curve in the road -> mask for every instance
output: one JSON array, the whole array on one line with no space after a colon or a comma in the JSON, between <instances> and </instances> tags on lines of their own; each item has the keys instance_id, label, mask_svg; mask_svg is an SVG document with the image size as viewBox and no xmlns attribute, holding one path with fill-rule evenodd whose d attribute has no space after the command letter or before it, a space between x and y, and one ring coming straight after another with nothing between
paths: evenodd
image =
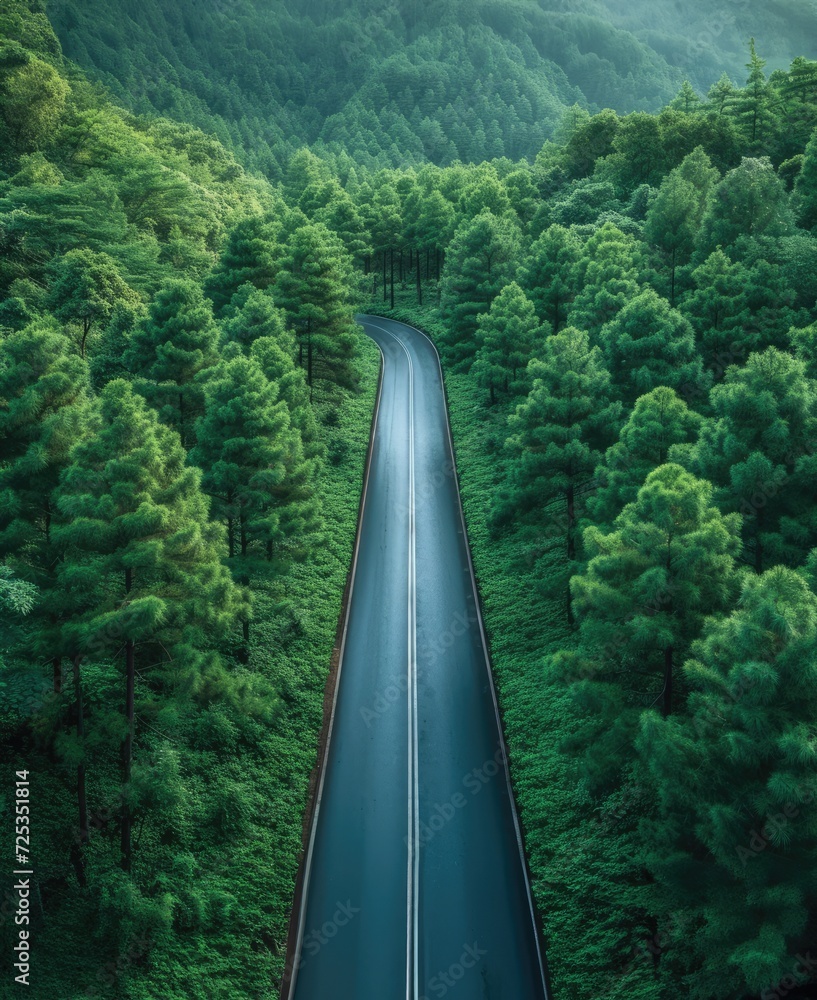
<instances>
[{"instance_id":1,"label":"curve in the road","mask_svg":"<svg viewBox=\"0 0 817 1000\"><path fill-rule=\"evenodd\" d=\"M361 324L383 353L383 367L341 647L341 662L307 856L295 962L288 996L301 1000L320 1000L339 995L352 1000L429 1000L455 989L458 1000L548 1000L546 974L527 874L459 493L439 358L432 342L419 330L379 317L360 317Z\"/></svg>"}]
</instances>

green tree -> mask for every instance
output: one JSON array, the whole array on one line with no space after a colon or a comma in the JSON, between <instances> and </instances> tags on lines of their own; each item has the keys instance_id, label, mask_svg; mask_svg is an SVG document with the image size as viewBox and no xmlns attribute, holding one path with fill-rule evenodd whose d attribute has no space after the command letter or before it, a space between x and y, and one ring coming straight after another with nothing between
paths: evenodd
<instances>
[{"instance_id":1,"label":"green tree","mask_svg":"<svg viewBox=\"0 0 817 1000\"><path fill-rule=\"evenodd\" d=\"M579 290L572 304L568 317L570 324L597 334L639 291L639 269L641 262L641 249L635 238L624 233L611 222L606 222L586 242L576 269L576 278Z\"/></svg>"},{"instance_id":2,"label":"green tree","mask_svg":"<svg viewBox=\"0 0 817 1000\"><path fill-rule=\"evenodd\" d=\"M125 362L135 377L138 389L157 410L164 421L178 430L186 448L192 443L194 421L201 411L202 395L200 386L195 380L198 373L216 363L219 332L214 321L210 304L204 297L199 286L189 281L171 280L164 285L151 303L146 317L134 330Z\"/></svg>"},{"instance_id":3,"label":"green tree","mask_svg":"<svg viewBox=\"0 0 817 1000\"><path fill-rule=\"evenodd\" d=\"M516 395L524 385L519 383L528 364L549 331L542 327L536 315L533 304L515 281L504 288L494 300L489 311L477 318L477 340L479 344L472 371L477 384L488 393L490 405L494 405L499 395Z\"/></svg>"},{"instance_id":4,"label":"green tree","mask_svg":"<svg viewBox=\"0 0 817 1000\"><path fill-rule=\"evenodd\" d=\"M613 401L609 375L603 365L600 349L590 346L588 335L574 328L567 329L544 340L542 358L530 362L527 375L532 384L529 394L509 419L508 427L510 434L506 446L511 456L511 488L510 509L514 514L536 512L537 519L543 517L542 505L549 499L560 498L564 504L564 515L559 532L565 543L568 572L572 571L576 557L577 495L586 487L601 456L601 450L614 432L620 415L620 403ZM568 621L573 621L569 592L567 606Z\"/></svg>"},{"instance_id":5,"label":"green tree","mask_svg":"<svg viewBox=\"0 0 817 1000\"><path fill-rule=\"evenodd\" d=\"M298 430L291 426L287 404L279 396L277 385L268 381L259 364L253 359L238 357L220 363L206 373L205 410L197 426L197 444L190 454L190 461L203 469L203 488L213 499L213 515L227 526L227 554L238 582L247 586L259 568L285 573L296 553L308 547L308 537L319 527L314 495L315 462L305 458ZM249 639L249 617L243 623L245 644Z\"/></svg>"},{"instance_id":6,"label":"green tree","mask_svg":"<svg viewBox=\"0 0 817 1000\"><path fill-rule=\"evenodd\" d=\"M711 196L719 177L719 173L702 147L698 147L684 158L682 164L665 177L657 196L647 211L644 231L645 239L665 254L670 273L670 302L674 307L676 299L676 283L677 269L689 263L695 247L695 241Z\"/></svg>"},{"instance_id":7,"label":"green tree","mask_svg":"<svg viewBox=\"0 0 817 1000\"><path fill-rule=\"evenodd\" d=\"M278 341L293 341L293 336L286 331L286 316L282 309L277 309L270 293L256 288L249 283L239 289L233 297L229 317L221 322L225 341L240 345L244 353L248 353L257 339L270 337Z\"/></svg>"},{"instance_id":8,"label":"green tree","mask_svg":"<svg viewBox=\"0 0 817 1000\"><path fill-rule=\"evenodd\" d=\"M32 56L18 45L6 42L0 52L0 113L3 129L17 155L42 148L51 138L64 113L70 89L68 85L51 65Z\"/></svg>"},{"instance_id":9,"label":"green tree","mask_svg":"<svg viewBox=\"0 0 817 1000\"><path fill-rule=\"evenodd\" d=\"M603 328L600 335L601 344L613 381L620 389L624 398L632 401L660 385L668 386L688 398L698 398L704 395L708 387L708 378L704 374L701 360L696 350L694 333L688 321L653 290L647 287L626 304L616 317Z\"/></svg>"},{"instance_id":10,"label":"green tree","mask_svg":"<svg viewBox=\"0 0 817 1000\"><path fill-rule=\"evenodd\" d=\"M659 386L638 399L632 412L620 432L618 441L607 450L602 461L596 469L597 491L587 500L589 515L597 525L611 526L618 515L626 505L635 501L639 490L649 473L667 462L672 445L689 444L697 439L701 418L669 387Z\"/></svg>"},{"instance_id":11,"label":"green tree","mask_svg":"<svg viewBox=\"0 0 817 1000\"><path fill-rule=\"evenodd\" d=\"M139 296L124 281L114 260L107 254L76 248L53 261L49 269L52 277L47 304L56 317L64 323L77 324L80 330L80 355L85 357L88 338L93 328L105 325L110 319L117 304L135 306L140 302Z\"/></svg>"},{"instance_id":12,"label":"green tree","mask_svg":"<svg viewBox=\"0 0 817 1000\"><path fill-rule=\"evenodd\" d=\"M647 865L659 884L663 911L682 907L694 931L687 945L689 960L695 963L694 997L759 994L792 974L792 955L810 945L809 919L817 892L811 873L817 860L817 818L811 733L817 676L817 601L800 575L777 566L760 576L746 579L738 606L727 618L711 618L683 670L689 687L688 718L659 719L652 713L645 714L637 742L640 776L654 791L657 816L643 830Z\"/></svg>"},{"instance_id":13,"label":"green tree","mask_svg":"<svg viewBox=\"0 0 817 1000\"><path fill-rule=\"evenodd\" d=\"M698 255L701 261L718 247L729 247L741 237L778 237L787 235L793 230L793 220L785 187L777 175L768 156L757 159L744 159L740 166L728 172L715 189L702 223L697 242Z\"/></svg>"},{"instance_id":14,"label":"green tree","mask_svg":"<svg viewBox=\"0 0 817 1000\"><path fill-rule=\"evenodd\" d=\"M519 282L534 305L541 320L550 324L554 332L558 332L566 321L567 315L576 293L577 276L576 267L582 252L581 243L571 230L553 224L534 242L520 269Z\"/></svg>"},{"instance_id":15,"label":"green tree","mask_svg":"<svg viewBox=\"0 0 817 1000\"><path fill-rule=\"evenodd\" d=\"M212 301L215 314L219 317L229 306L234 295L246 282L258 289L264 290L273 285L278 271L278 258L281 250L278 244L279 225L269 217L253 215L237 223L230 231L217 265L205 283L206 294Z\"/></svg>"},{"instance_id":16,"label":"green tree","mask_svg":"<svg viewBox=\"0 0 817 1000\"><path fill-rule=\"evenodd\" d=\"M186 455L176 432L164 426L126 381L118 380L108 384L99 397L96 424L91 434L74 448L57 497L65 522L59 529L59 541L67 553L58 571L62 588L79 596L83 609L68 629L77 652L114 657L124 648L123 802L121 821L121 866L129 872L132 858L133 792L131 782L135 740L137 661L142 686L182 684L192 693L199 687L208 664L205 652L243 604L218 556L222 531L208 521L208 502L201 489L201 473L186 465Z\"/></svg>"},{"instance_id":17,"label":"green tree","mask_svg":"<svg viewBox=\"0 0 817 1000\"><path fill-rule=\"evenodd\" d=\"M757 52L754 37L750 41L750 61L746 65L749 75L745 89L739 92L733 103L733 112L737 117L751 153L756 153L769 148L769 142L774 125L774 115L771 107L772 97L765 72L766 61L760 58Z\"/></svg>"},{"instance_id":18,"label":"green tree","mask_svg":"<svg viewBox=\"0 0 817 1000\"><path fill-rule=\"evenodd\" d=\"M802 167L795 183L793 204L796 212L799 224L804 228L814 230L817 225L817 131L815 131L806 148Z\"/></svg>"},{"instance_id":19,"label":"green tree","mask_svg":"<svg viewBox=\"0 0 817 1000\"><path fill-rule=\"evenodd\" d=\"M345 385L350 385L352 378L350 363L356 344L354 313L357 291L350 257L338 237L321 224L311 224L297 229L288 242L274 290L275 300L286 313L288 324L295 332L298 340L299 364L305 368L311 394L317 377Z\"/></svg>"},{"instance_id":20,"label":"green tree","mask_svg":"<svg viewBox=\"0 0 817 1000\"><path fill-rule=\"evenodd\" d=\"M67 611L57 589L55 576L62 554L54 533L61 519L55 496L60 474L67 465L71 448L84 434L88 423L89 385L87 364L72 351L68 338L45 320L40 320L3 340L0 372L0 555L20 578L34 585L41 596L32 619L36 626L31 633L27 658L37 663L50 662L53 667L53 688L60 693L64 649L59 630Z\"/></svg>"},{"instance_id":21,"label":"green tree","mask_svg":"<svg viewBox=\"0 0 817 1000\"><path fill-rule=\"evenodd\" d=\"M458 229L447 253L442 282L441 311L446 324L445 350L453 362L471 361L476 348L476 326L477 316L489 309L495 297L512 280L519 254L519 234L515 223L508 218L500 219L486 210L474 219L464 221Z\"/></svg>"},{"instance_id":22,"label":"green tree","mask_svg":"<svg viewBox=\"0 0 817 1000\"><path fill-rule=\"evenodd\" d=\"M690 448L672 452L676 458L718 486L718 500L723 509L737 512L743 517L745 556L759 574L772 562L801 563L809 546L801 497L794 478L799 461L812 454L817 427L814 384L806 377L804 363L772 347L762 352L750 354L745 366L729 368L722 383L710 392L713 419L703 424L698 442Z\"/></svg>"},{"instance_id":23,"label":"green tree","mask_svg":"<svg viewBox=\"0 0 817 1000\"><path fill-rule=\"evenodd\" d=\"M713 487L674 464L666 464L649 473L634 502L627 505L617 517L611 534L590 526L583 535L589 559L586 569L572 580L572 590L579 623L579 653L595 665L595 679L613 689L618 684L625 700L634 696L652 698L666 717L676 708L675 665L686 657L692 641L700 632L705 615L726 609L734 598L737 578L734 561L740 547L740 516L722 515L712 501Z\"/></svg>"}]
</instances>

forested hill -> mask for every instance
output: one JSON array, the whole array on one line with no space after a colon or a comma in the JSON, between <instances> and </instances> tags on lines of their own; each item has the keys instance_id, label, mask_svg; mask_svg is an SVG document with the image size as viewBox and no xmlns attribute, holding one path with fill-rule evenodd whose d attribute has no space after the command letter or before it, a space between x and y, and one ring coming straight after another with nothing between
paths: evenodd
<instances>
[{"instance_id":1,"label":"forested hill","mask_svg":"<svg viewBox=\"0 0 817 1000\"><path fill-rule=\"evenodd\" d=\"M713 11L711 3L638 0L621 8L612 0L467 0L380 2L373 0L206 0L49 0L47 8L66 54L109 85L119 100L140 111L154 111L214 132L248 162L275 177L293 150L304 144L348 156L363 166L398 166L430 160L435 163L534 156L557 125L566 106L579 103L593 110L608 107L620 112L660 109L676 94L685 76L703 95L725 73L742 84L748 37L761 37L771 67L784 67L797 55L817 55L804 21L807 6L795 0L733 2Z\"/></svg>"}]
</instances>

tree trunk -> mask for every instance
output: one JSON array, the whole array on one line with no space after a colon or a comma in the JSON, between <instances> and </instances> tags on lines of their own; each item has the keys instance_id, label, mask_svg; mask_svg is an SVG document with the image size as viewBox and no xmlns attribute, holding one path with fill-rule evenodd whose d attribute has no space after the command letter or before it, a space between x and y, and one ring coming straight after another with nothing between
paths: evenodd
<instances>
[{"instance_id":1,"label":"tree trunk","mask_svg":"<svg viewBox=\"0 0 817 1000\"><path fill-rule=\"evenodd\" d=\"M312 402L313 396L313 348L311 334L311 330L309 331L307 345L307 381L310 392L310 403Z\"/></svg>"},{"instance_id":2,"label":"tree trunk","mask_svg":"<svg viewBox=\"0 0 817 1000\"><path fill-rule=\"evenodd\" d=\"M77 766L77 802L79 827L78 836L72 845L71 855L79 884L84 888L87 883L84 861L82 850L83 846L89 842L89 831L86 790L86 779L84 759L81 759ZM79 653L73 657L73 676L75 699L76 733L81 750L84 754L84 714L82 696L80 667L82 658Z\"/></svg>"},{"instance_id":3,"label":"tree trunk","mask_svg":"<svg viewBox=\"0 0 817 1000\"><path fill-rule=\"evenodd\" d=\"M662 713L664 717L669 717L672 712L673 688L673 646L668 646L664 652L664 684L662 702Z\"/></svg>"},{"instance_id":4,"label":"tree trunk","mask_svg":"<svg viewBox=\"0 0 817 1000\"><path fill-rule=\"evenodd\" d=\"M566 500L567 512L567 536L566 540L568 567L568 580L566 596L567 623L571 626L575 623L572 608L572 594L570 588L570 572L572 563L575 559L575 503L574 486L571 481L567 488Z\"/></svg>"},{"instance_id":5,"label":"tree trunk","mask_svg":"<svg viewBox=\"0 0 817 1000\"><path fill-rule=\"evenodd\" d=\"M392 248L390 256L390 306L393 311L395 304L394 273L394 249Z\"/></svg>"},{"instance_id":6,"label":"tree trunk","mask_svg":"<svg viewBox=\"0 0 817 1000\"><path fill-rule=\"evenodd\" d=\"M436 279L439 283L441 271L440 266L440 250L437 246L435 250L436 258Z\"/></svg>"},{"instance_id":7,"label":"tree trunk","mask_svg":"<svg viewBox=\"0 0 817 1000\"><path fill-rule=\"evenodd\" d=\"M133 640L129 638L126 643L126 658L125 662L126 684L125 713L127 729L123 749L123 781L124 791L122 805L121 832L121 867L128 873L131 869L131 853L132 819L130 807L127 800L127 787L131 778L133 750L133 739L135 708L135 657ZM125 574L125 588L126 594L131 591L132 577L131 569L126 569Z\"/></svg>"},{"instance_id":8,"label":"tree trunk","mask_svg":"<svg viewBox=\"0 0 817 1000\"><path fill-rule=\"evenodd\" d=\"M416 255L416 286L418 301L418 305L422 306L421 268L421 260L419 250Z\"/></svg>"},{"instance_id":9,"label":"tree trunk","mask_svg":"<svg viewBox=\"0 0 817 1000\"><path fill-rule=\"evenodd\" d=\"M383 254L383 259L382 263L383 269L383 302L387 301L387 252L384 247Z\"/></svg>"},{"instance_id":10,"label":"tree trunk","mask_svg":"<svg viewBox=\"0 0 817 1000\"><path fill-rule=\"evenodd\" d=\"M179 405L180 427L180 436L183 444L187 447L187 444L185 430L185 417L184 394L180 389L179 394Z\"/></svg>"},{"instance_id":11,"label":"tree trunk","mask_svg":"<svg viewBox=\"0 0 817 1000\"><path fill-rule=\"evenodd\" d=\"M426 247L426 280L428 281L430 278L430 248Z\"/></svg>"},{"instance_id":12,"label":"tree trunk","mask_svg":"<svg viewBox=\"0 0 817 1000\"><path fill-rule=\"evenodd\" d=\"M87 319L83 321L83 332L81 340L81 357L84 359L86 355L86 343L91 327L91 322Z\"/></svg>"},{"instance_id":13,"label":"tree trunk","mask_svg":"<svg viewBox=\"0 0 817 1000\"><path fill-rule=\"evenodd\" d=\"M53 692L58 695L61 693L62 687L62 656L57 656L52 659L53 671Z\"/></svg>"},{"instance_id":14,"label":"tree trunk","mask_svg":"<svg viewBox=\"0 0 817 1000\"><path fill-rule=\"evenodd\" d=\"M399 251L399 262L398 266L399 280L402 288L404 282L403 259L403 251L402 246Z\"/></svg>"},{"instance_id":15,"label":"tree trunk","mask_svg":"<svg viewBox=\"0 0 817 1000\"><path fill-rule=\"evenodd\" d=\"M675 297L676 275L676 248L673 248L671 266L671 296L670 301L672 306L675 307Z\"/></svg>"}]
</instances>

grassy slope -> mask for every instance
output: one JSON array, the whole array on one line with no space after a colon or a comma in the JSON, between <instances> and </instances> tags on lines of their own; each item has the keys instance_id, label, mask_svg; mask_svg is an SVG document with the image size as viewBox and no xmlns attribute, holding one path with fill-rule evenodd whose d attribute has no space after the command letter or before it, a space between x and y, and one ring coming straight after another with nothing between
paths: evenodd
<instances>
[{"instance_id":1,"label":"grassy slope","mask_svg":"<svg viewBox=\"0 0 817 1000\"><path fill-rule=\"evenodd\" d=\"M335 411L336 419L322 424L330 456L321 488L328 537L316 560L297 566L284 592L259 595L249 673L269 678L279 698L272 714L262 705L257 714L239 719L216 708L199 716L180 756L179 778L185 797L179 820L179 842L172 847L177 867L146 891L152 902L172 895L177 914L172 934L163 935L148 952L126 925L120 927L120 947L111 946L109 910L117 905L115 877L103 875L106 897L101 901L79 890L66 866L68 817L49 807L49 801L71 802L70 777L55 770L34 775L32 792L35 866L48 916L43 924L36 909L35 975L27 995L34 1000L78 1000L90 997L126 997L130 1000L266 1000L275 996L283 967L285 940L301 844L302 823L309 778L315 762L325 685L353 543L380 356L369 339L361 338L358 366L362 390L318 407ZM118 761L94 758L89 765L89 798L93 833L87 853L90 884L100 885L92 870L101 865L109 872L117 847ZM137 840L134 875L168 868L159 862L167 848L159 832L146 827ZM143 728L137 740L137 759L165 759L174 752L174 744ZM19 732L25 703L18 697L16 712L5 701L0 727ZM11 857L10 823L2 822L2 856ZM0 914L0 928L10 939L13 925L5 909ZM31 744L18 741L19 760L24 762ZM4 762L2 793L13 787ZM0 799L0 815L7 820L9 800ZM247 801L248 785L255 794Z\"/></svg>"},{"instance_id":2,"label":"grassy slope","mask_svg":"<svg viewBox=\"0 0 817 1000\"><path fill-rule=\"evenodd\" d=\"M503 477L503 446L507 409L497 407L490 413L468 373L444 372L462 498L508 746L511 771L532 875L534 895L542 920L553 987L558 1000L657 1000L665 995L653 976L650 949L654 932L645 925L640 907L646 888L638 883L632 859L630 830L631 812L626 801L613 811L600 812L583 789L580 764L565 745L578 722L575 707L564 687L548 679L546 655L571 644L563 606L565 563L560 539L545 528L533 537L513 531L494 537L489 525L495 492ZM409 291L400 295L395 311L383 310L383 302L373 302L369 309L424 328L432 336L442 328L434 307L417 308ZM559 511L550 506L547 511L556 519Z\"/></svg>"}]
</instances>

